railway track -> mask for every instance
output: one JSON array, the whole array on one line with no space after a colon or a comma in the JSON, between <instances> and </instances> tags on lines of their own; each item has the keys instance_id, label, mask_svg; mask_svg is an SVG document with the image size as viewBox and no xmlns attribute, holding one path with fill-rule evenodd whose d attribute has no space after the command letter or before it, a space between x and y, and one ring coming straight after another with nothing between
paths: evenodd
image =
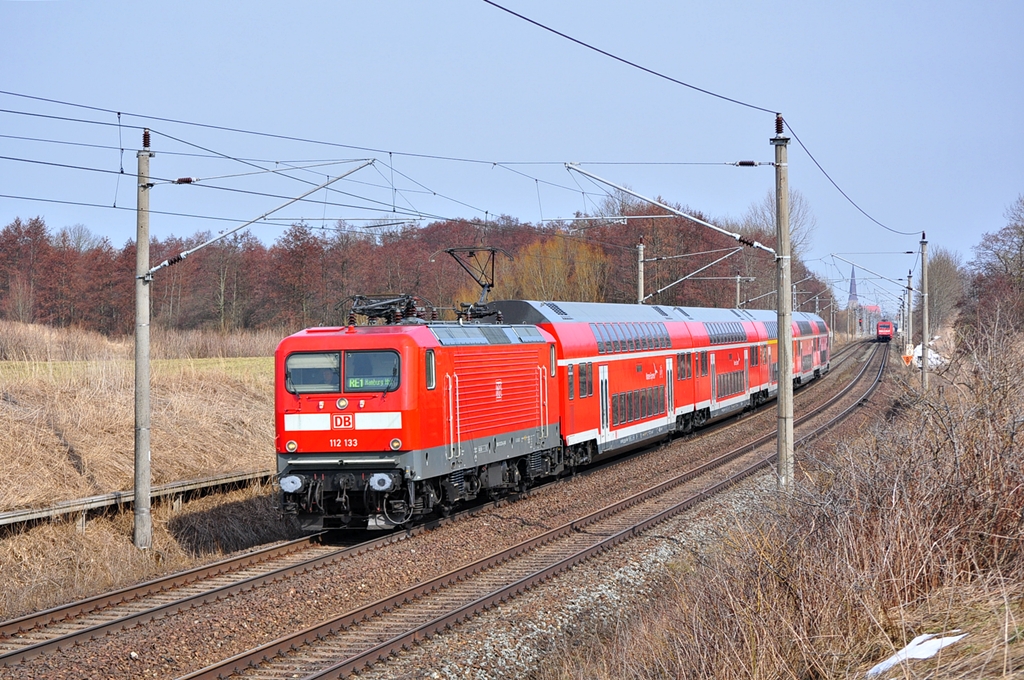
<instances>
[{"instance_id":1,"label":"railway track","mask_svg":"<svg viewBox=\"0 0 1024 680\"><path fill-rule=\"evenodd\" d=\"M36 522L66 517L76 517L79 525L83 527L90 514L106 512L113 508L130 509L135 501L131 490L109 493L94 497L72 499L47 507L16 510L0 512L0 527L12 530ZM153 488L153 500L168 498L180 499L189 494L215 493L224 490L233 490L242 484L269 483L274 475L269 471L235 473L207 479L177 482L158 486ZM854 355L853 351L870 343L866 340L849 343L838 349L832 357L833 371ZM820 383L811 383L810 387Z\"/></svg>"},{"instance_id":2,"label":"railway track","mask_svg":"<svg viewBox=\"0 0 1024 680\"><path fill-rule=\"evenodd\" d=\"M775 455L757 455L757 451L775 437L774 432L646 490L507 549L373 603L185 676L182 680L209 680L226 677L319 679L344 677L502 602L686 510L772 464ZM797 440L798 446L848 416L874 392L884 371L888 348L876 348L856 379L845 389L796 421L801 426L834 408L866 376L873 365L878 367L868 389L856 396L852 403ZM727 468L728 472L710 484L688 484L712 471Z\"/></svg>"},{"instance_id":3,"label":"railway track","mask_svg":"<svg viewBox=\"0 0 1024 680\"><path fill-rule=\"evenodd\" d=\"M82 602L5 623L0 628L0 665L18 664L42 654L64 650L115 631L131 627L288 578L295 573L311 570L416 535L427 527L421 527L414 531L392 535L350 548L333 548L305 539ZM517 574L531 573L512 580L520 590L610 546L602 541L581 544L575 539L598 534L625 538L642 530L635 519L628 520L631 506L658 507L666 503L678 513L701 499L676 499L667 492L710 469L719 468L774 439L774 432L672 480L615 505L615 513L606 508L485 559L427 582L430 587L420 585L364 609L401 611L397 620L407 620L413 609L407 606L399 607L391 600L416 602L421 611L430 612L457 592L441 584L459 583L463 599L480 592L480 588L497 593L501 588L469 585L468 573L488 574L488 579L505 574L499 581L506 581ZM447 608L464 612L435 617L425 622L421 613L411 635L398 644L407 644L468 613L489 605L483 602L508 596L511 591L502 594L471 597L468 604ZM384 632L371 637L374 644L362 643L365 653L352 669L383 653L375 647L401 635L391 635L393 623L377 624ZM218 677L228 672L227 667L201 672L188 677ZM279 653L268 648L248 653L270 658ZM548 553L548 566L537 568L536 556ZM248 667L255 657L233 662L231 668ZM306 630L299 635L303 640L323 634ZM323 624L329 627L352 627L348 622ZM434 590L439 594L430 601L422 593ZM362 610L349 616L366 617L368 612ZM290 647L300 643L290 640L281 644ZM631 522L629 530L615 523ZM841 398L839 394L821 409ZM801 416L798 425L810 416ZM431 623L444 618L443 624Z\"/></svg>"}]
</instances>

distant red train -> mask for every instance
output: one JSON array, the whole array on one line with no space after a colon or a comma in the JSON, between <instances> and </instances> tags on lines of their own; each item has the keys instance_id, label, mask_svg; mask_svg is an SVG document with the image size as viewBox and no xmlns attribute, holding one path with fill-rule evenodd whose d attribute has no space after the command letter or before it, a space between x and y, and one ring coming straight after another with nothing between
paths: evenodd
<instances>
[{"instance_id":1,"label":"distant red train","mask_svg":"<svg viewBox=\"0 0 1024 680\"><path fill-rule=\"evenodd\" d=\"M893 326L892 322L883 320L878 322L876 328L876 340L879 342L890 342L893 334Z\"/></svg>"},{"instance_id":2,"label":"distant red train","mask_svg":"<svg viewBox=\"0 0 1024 680\"><path fill-rule=\"evenodd\" d=\"M539 480L704 424L769 400L777 393L777 315L775 311L517 300L490 303L500 323L427 322L413 317L392 325L309 328L282 340L275 360L276 448L282 509L309 530L346 526L378 528L406 525L483 494L498 496L521 490ZM810 381L828 370L830 355L828 328L819 316L794 311L794 383Z\"/></svg>"}]
</instances>

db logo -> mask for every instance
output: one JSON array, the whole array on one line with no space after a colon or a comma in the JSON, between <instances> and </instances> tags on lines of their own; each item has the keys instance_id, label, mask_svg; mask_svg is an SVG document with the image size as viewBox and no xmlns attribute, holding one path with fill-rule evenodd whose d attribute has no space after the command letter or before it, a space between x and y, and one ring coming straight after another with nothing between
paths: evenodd
<instances>
[{"instance_id":1,"label":"db logo","mask_svg":"<svg viewBox=\"0 0 1024 680\"><path fill-rule=\"evenodd\" d=\"M333 414L332 419L332 429L354 429L354 418L353 414Z\"/></svg>"}]
</instances>

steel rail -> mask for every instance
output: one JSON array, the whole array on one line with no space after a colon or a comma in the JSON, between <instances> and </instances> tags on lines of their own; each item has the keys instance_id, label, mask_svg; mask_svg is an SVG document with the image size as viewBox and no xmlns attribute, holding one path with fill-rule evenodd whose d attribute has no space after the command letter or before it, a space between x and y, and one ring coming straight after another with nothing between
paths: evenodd
<instances>
[{"instance_id":1,"label":"steel rail","mask_svg":"<svg viewBox=\"0 0 1024 680\"><path fill-rule=\"evenodd\" d=\"M329 636L334 636L360 623L463 581L560 539L583 532L588 526L661 495L772 441L775 436L773 432L648 489L512 547L373 603L182 677L180 680L207 680L227 677ZM307 677L307 679L327 677L343 677L418 641L455 624L632 537L770 465L775 454L756 462L742 471L590 546L443 615ZM858 374L844 390L799 419L801 424L831 407L861 380L872 362L868 361ZM867 396L861 396L854 405L859 405ZM872 392L882 370L872 383ZM877 354L876 347L871 354L872 360ZM810 434L797 442L803 444ZM829 427L837 420L833 419L825 427Z\"/></svg>"},{"instance_id":2,"label":"steel rail","mask_svg":"<svg viewBox=\"0 0 1024 680\"><path fill-rule=\"evenodd\" d=\"M0 512L0 526L22 524L42 519L53 519L59 517L84 513L92 510L131 505L134 501L134 490L112 492L100 495L58 502L51 507L25 509ZM156 498L171 497L208 489L271 480L274 474L271 470L231 473L203 479L179 481L153 487L151 497Z\"/></svg>"}]
</instances>

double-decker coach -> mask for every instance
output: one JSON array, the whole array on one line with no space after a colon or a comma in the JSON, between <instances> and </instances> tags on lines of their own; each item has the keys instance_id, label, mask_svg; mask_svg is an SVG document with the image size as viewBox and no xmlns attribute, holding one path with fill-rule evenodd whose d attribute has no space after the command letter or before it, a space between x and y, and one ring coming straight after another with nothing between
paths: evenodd
<instances>
[{"instance_id":1,"label":"double-decker coach","mask_svg":"<svg viewBox=\"0 0 1024 680\"><path fill-rule=\"evenodd\" d=\"M601 456L620 452L676 431L685 432L768 400L777 393L777 312L760 310L692 308L646 305L572 302L501 301L492 304L506 321L535 325L554 336L558 353L561 421L567 464L582 464ZM828 327L817 315L794 312L794 383L810 381L829 369Z\"/></svg>"}]
</instances>

